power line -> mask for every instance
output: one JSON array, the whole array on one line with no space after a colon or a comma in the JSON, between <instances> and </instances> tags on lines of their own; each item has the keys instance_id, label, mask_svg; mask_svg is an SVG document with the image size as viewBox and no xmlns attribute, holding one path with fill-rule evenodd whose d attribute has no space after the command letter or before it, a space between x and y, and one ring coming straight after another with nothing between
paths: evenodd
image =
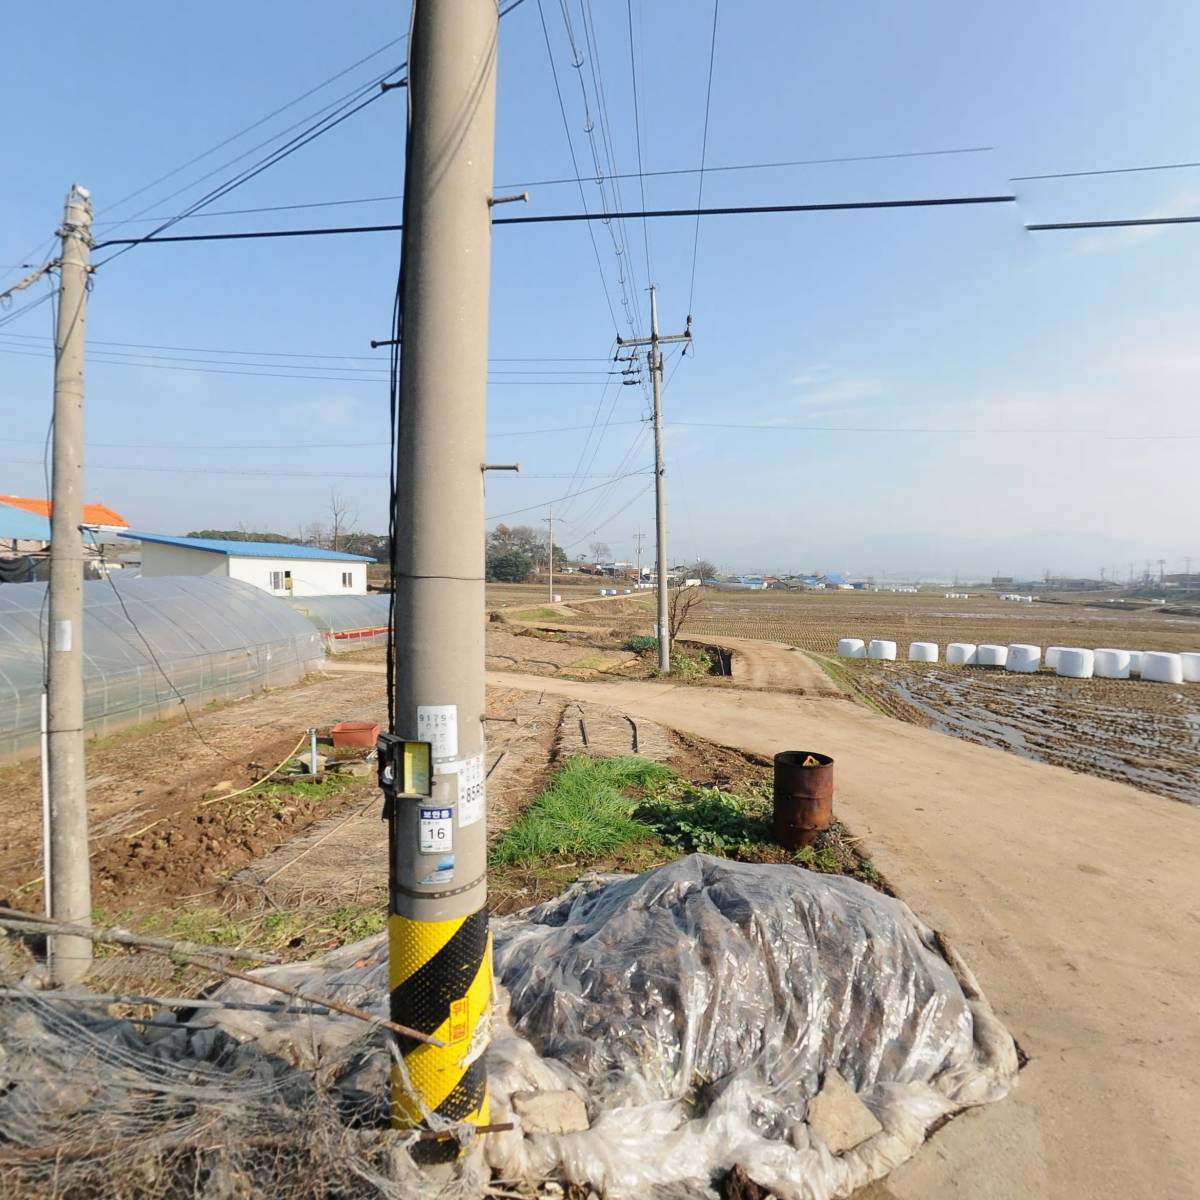
<instances>
[{"instance_id":1,"label":"power line","mask_svg":"<svg viewBox=\"0 0 1200 1200\"><path fill-rule=\"evenodd\" d=\"M715 51L719 9L719 0L714 0L711 42L708 70L700 168L696 206L698 210L702 207L707 143L709 124ZM695 222L688 307L688 313L692 314L693 306L700 223L700 216L697 214Z\"/></svg>"},{"instance_id":2,"label":"power line","mask_svg":"<svg viewBox=\"0 0 1200 1200\"><path fill-rule=\"evenodd\" d=\"M208 443L186 442L155 443L109 442L86 442L89 449L115 448L120 449L159 449L163 450L216 451L316 449L354 449L373 448L379 445L378 439L359 442L339 442L327 441L300 443ZM534 429L488 432L487 437L494 438L537 436L577 431L590 428L587 424ZM0 443L42 445L44 438L0 437ZM612 423L618 425L641 424L640 419Z\"/></svg>"},{"instance_id":3,"label":"power line","mask_svg":"<svg viewBox=\"0 0 1200 1200\"><path fill-rule=\"evenodd\" d=\"M368 373L365 368L347 368L364 373L353 375L323 374L319 375L299 373L306 368L300 367L297 371L232 369L220 367L188 366L166 361L137 361L129 359L108 358L95 354L88 357L89 365L117 365L131 368L154 369L203 374L359 384L372 384L387 381L386 371L382 370L377 374ZM488 379L489 386L532 387L594 387L595 380ZM20 349L0 346L0 353L42 359L53 356L34 349ZM330 371L335 369L308 367L308 371L319 369ZM238 367L251 367L259 364L245 363ZM262 364L278 368L283 364Z\"/></svg>"},{"instance_id":4,"label":"power line","mask_svg":"<svg viewBox=\"0 0 1200 1200\"><path fill-rule=\"evenodd\" d=\"M1028 231L1053 231L1161 226L1200 223L1200 215L1155 218L1141 218L1109 220L1029 224L1024 227Z\"/></svg>"},{"instance_id":5,"label":"power line","mask_svg":"<svg viewBox=\"0 0 1200 1200\"><path fill-rule=\"evenodd\" d=\"M130 193L110 206L106 211L111 211L179 173L263 125L356 69L406 40L408 36L407 32L391 40L282 105L179 166Z\"/></svg>"},{"instance_id":6,"label":"power line","mask_svg":"<svg viewBox=\"0 0 1200 1200\"><path fill-rule=\"evenodd\" d=\"M1100 176L1196 168L1200 166L1200 162L1180 162L1174 163L1129 167L1040 174L1012 177L1012 182Z\"/></svg>"},{"instance_id":7,"label":"power line","mask_svg":"<svg viewBox=\"0 0 1200 1200\"><path fill-rule=\"evenodd\" d=\"M568 497L562 496L545 500L527 507L498 514L489 514L484 520L491 521L536 510L543 510L550 504L560 503ZM645 471L630 472L620 478L626 478L635 475L646 475ZM583 491L599 490L599 488L612 486L606 482Z\"/></svg>"},{"instance_id":8,"label":"power line","mask_svg":"<svg viewBox=\"0 0 1200 1200\"><path fill-rule=\"evenodd\" d=\"M632 11L632 0L626 0L629 39L630 63L633 97L633 108L641 205L644 213L646 205L644 184L645 180L641 144L639 104ZM653 283L653 274L650 253L647 219L643 214L642 221L647 280Z\"/></svg>"},{"instance_id":9,"label":"power line","mask_svg":"<svg viewBox=\"0 0 1200 1200\"><path fill-rule=\"evenodd\" d=\"M587 205L564 101L559 81L543 7L542 0L537 0L538 11L562 122L568 145L572 163L578 182L581 203L586 213ZM615 333L619 333L619 326L609 293L607 279L605 275L594 233L589 223L588 232L600 277L606 305L610 313Z\"/></svg>"},{"instance_id":10,"label":"power line","mask_svg":"<svg viewBox=\"0 0 1200 1200\"><path fill-rule=\"evenodd\" d=\"M605 214L588 212L500 218L493 218L493 226L587 222L617 219L652 219L685 218L700 216L749 215L962 206L1016 202L1017 196L1010 194L802 204L730 206L629 211ZM367 233L397 232L403 225L388 224L284 230L273 230L184 235L151 236L141 239L112 239L98 244L97 249L115 245L155 244L301 237Z\"/></svg>"},{"instance_id":11,"label":"power line","mask_svg":"<svg viewBox=\"0 0 1200 1200\"><path fill-rule=\"evenodd\" d=\"M973 429L969 428L882 426L830 426L787 424L678 421L666 421L669 426L773 432L896 434L974 436L1012 435L1029 436L1091 436L1114 441L1139 440L1175 440L1200 439L1200 433L1176 432L1157 434L1108 434L1102 430L1086 429L1027 429L1006 427Z\"/></svg>"},{"instance_id":12,"label":"power line","mask_svg":"<svg viewBox=\"0 0 1200 1200\"><path fill-rule=\"evenodd\" d=\"M994 147L963 147L942 149L798 160L788 160L706 166L703 173L710 175L716 173L790 168L985 153L993 151ZM243 215L379 203L400 202L403 198L403 193L289 204L267 205L233 209L218 209L195 213L184 219L207 218L226 215ZM496 191L522 190L538 187L595 183L595 179L571 176L500 183L493 185ZM687 167L639 172L608 172L605 177L612 182L631 179L648 179L702 174L700 168ZM142 219L146 223L168 219L168 215L128 218L115 222L97 222L95 226L130 224ZM1047 178L1037 176L1016 178Z\"/></svg>"},{"instance_id":13,"label":"power line","mask_svg":"<svg viewBox=\"0 0 1200 1200\"><path fill-rule=\"evenodd\" d=\"M380 361L378 354L364 355L293 352L281 352L257 349L252 350L137 343L89 339L89 345L123 347L138 349L175 351L189 353L242 355L246 356L365 361L376 363ZM529 356L490 356L488 362L598 362L608 364L612 361L611 356L575 357ZM42 342L49 340L44 335L10 334L6 338Z\"/></svg>"}]
</instances>

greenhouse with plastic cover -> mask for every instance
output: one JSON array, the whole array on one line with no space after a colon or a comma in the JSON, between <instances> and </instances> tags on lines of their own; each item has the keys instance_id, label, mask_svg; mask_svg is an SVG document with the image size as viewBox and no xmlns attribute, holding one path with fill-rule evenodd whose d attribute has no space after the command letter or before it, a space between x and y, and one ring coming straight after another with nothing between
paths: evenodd
<instances>
[{"instance_id":1,"label":"greenhouse with plastic cover","mask_svg":"<svg viewBox=\"0 0 1200 1200\"><path fill-rule=\"evenodd\" d=\"M194 706L242 697L264 688L291 684L321 665L324 655L322 635L308 618L254 586L234 580L213 577L115 578L84 582L83 646L86 731L94 736L178 712L181 697ZM28 583L0 586L0 761L36 752L40 736L47 612L45 583Z\"/></svg>"},{"instance_id":2,"label":"greenhouse with plastic cover","mask_svg":"<svg viewBox=\"0 0 1200 1200\"><path fill-rule=\"evenodd\" d=\"M385 644L390 620L390 595L376 593L363 595L333 595L290 597L287 602L316 626L321 633L327 652L340 653Z\"/></svg>"}]
</instances>

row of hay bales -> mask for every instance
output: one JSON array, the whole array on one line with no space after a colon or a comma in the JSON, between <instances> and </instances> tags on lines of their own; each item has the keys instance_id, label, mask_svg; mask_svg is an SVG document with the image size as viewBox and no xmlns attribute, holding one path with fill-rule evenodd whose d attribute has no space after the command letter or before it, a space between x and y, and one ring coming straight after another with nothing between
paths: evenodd
<instances>
[{"instance_id":1,"label":"row of hay bales","mask_svg":"<svg viewBox=\"0 0 1200 1200\"><path fill-rule=\"evenodd\" d=\"M1073 647L1052 646L1045 649L1045 667L1062 677L1124 679L1138 677L1148 681L1178 684L1186 682L1200 683L1200 653L1177 653L1106 648L1093 649ZM947 665L1001 668L1013 673L1035 673L1041 669L1043 658L1041 646L1018 643L1005 645L953 642L946 646ZM867 643L857 638L844 638L838 641L837 656L845 658L896 661L897 643L877 638ZM940 648L937 642L916 641L909 644L908 657L909 662L934 663L939 662Z\"/></svg>"}]
</instances>

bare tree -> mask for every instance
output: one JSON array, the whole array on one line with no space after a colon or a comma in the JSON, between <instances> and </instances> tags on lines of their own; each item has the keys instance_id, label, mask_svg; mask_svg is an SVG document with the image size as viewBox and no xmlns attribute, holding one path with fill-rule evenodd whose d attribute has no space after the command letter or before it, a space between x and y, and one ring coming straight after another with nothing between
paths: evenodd
<instances>
[{"instance_id":1,"label":"bare tree","mask_svg":"<svg viewBox=\"0 0 1200 1200\"><path fill-rule=\"evenodd\" d=\"M703 596L699 588L682 586L674 589L670 592L669 599L668 626L671 643L675 642L681 630L694 610L703 603Z\"/></svg>"},{"instance_id":2,"label":"bare tree","mask_svg":"<svg viewBox=\"0 0 1200 1200\"><path fill-rule=\"evenodd\" d=\"M301 529L301 539L304 544L319 547L327 546L328 536L326 528L321 522L311 522Z\"/></svg>"},{"instance_id":3,"label":"bare tree","mask_svg":"<svg viewBox=\"0 0 1200 1200\"><path fill-rule=\"evenodd\" d=\"M590 542L589 548L593 561L597 563L603 559L607 559L611 554L611 549L608 544L601 541Z\"/></svg>"},{"instance_id":4,"label":"bare tree","mask_svg":"<svg viewBox=\"0 0 1200 1200\"><path fill-rule=\"evenodd\" d=\"M331 489L329 501L329 513L330 517L329 534L329 548L335 551L339 549L341 537L352 528L357 519L357 510L353 510L347 500L335 489Z\"/></svg>"},{"instance_id":5,"label":"bare tree","mask_svg":"<svg viewBox=\"0 0 1200 1200\"><path fill-rule=\"evenodd\" d=\"M697 559L688 567L687 572L690 577L698 578L703 581L714 578L716 574L716 569L715 565L707 560L701 559Z\"/></svg>"}]
</instances>

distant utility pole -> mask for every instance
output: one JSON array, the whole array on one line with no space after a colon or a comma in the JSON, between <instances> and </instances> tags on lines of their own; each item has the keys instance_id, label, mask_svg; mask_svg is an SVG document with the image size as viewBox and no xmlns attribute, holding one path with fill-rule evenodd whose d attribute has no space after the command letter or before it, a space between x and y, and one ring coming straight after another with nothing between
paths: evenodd
<instances>
[{"instance_id":1,"label":"distant utility pole","mask_svg":"<svg viewBox=\"0 0 1200 1200\"><path fill-rule=\"evenodd\" d=\"M1165 579L1165 559L1161 558L1158 560L1159 566L1159 579L1160 587L1164 585Z\"/></svg>"},{"instance_id":2,"label":"distant utility pole","mask_svg":"<svg viewBox=\"0 0 1200 1200\"><path fill-rule=\"evenodd\" d=\"M492 986L487 900L484 705L484 488L489 278L498 20L496 0L416 0L409 49L409 122L402 253L404 273L395 504L395 641L393 729L380 742L380 774L386 797L389 845L389 994L392 1019L438 1042L397 1037L403 1067L393 1068L392 1121L399 1127L421 1126L427 1110L448 1123L488 1123L486 1055Z\"/></svg>"},{"instance_id":3,"label":"distant utility pole","mask_svg":"<svg viewBox=\"0 0 1200 1200\"><path fill-rule=\"evenodd\" d=\"M665 473L663 445L661 394L663 371L663 359L660 347L663 343L691 342L691 318L689 314L686 330L681 334L659 336L655 285L650 286L650 336L645 338L617 339L618 346L649 346L649 364L653 387L653 414L655 455L657 594L657 631L659 672L670 674L670 639L668 606L666 524L665 501Z\"/></svg>"},{"instance_id":4,"label":"distant utility pole","mask_svg":"<svg viewBox=\"0 0 1200 1200\"><path fill-rule=\"evenodd\" d=\"M553 604L554 598L554 582L553 561L554 547L553 524L553 509L551 504L549 508L549 517L542 519L548 523L548 575L549 579L548 592L548 600Z\"/></svg>"},{"instance_id":5,"label":"distant utility pole","mask_svg":"<svg viewBox=\"0 0 1200 1200\"><path fill-rule=\"evenodd\" d=\"M83 654L83 561L82 512L84 361L86 311L90 269L92 209L89 192L76 183L68 193L63 220L54 379L47 713L51 844L44 849L50 914L57 920L83 926L92 923L84 742ZM93 946L87 938L54 936L49 939L48 960L51 980L59 985L76 982L89 971Z\"/></svg>"},{"instance_id":6,"label":"distant utility pole","mask_svg":"<svg viewBox=\"0 0 1200 1200\"><path fill-rule=\"evenodd\" d=\"M643 542L645 535L643 532L639 531L633 535L635 541L637 570L637 578L640 585L642 579L642 570L641 566L642 562Z\"/></svg>"}]
</instances>

